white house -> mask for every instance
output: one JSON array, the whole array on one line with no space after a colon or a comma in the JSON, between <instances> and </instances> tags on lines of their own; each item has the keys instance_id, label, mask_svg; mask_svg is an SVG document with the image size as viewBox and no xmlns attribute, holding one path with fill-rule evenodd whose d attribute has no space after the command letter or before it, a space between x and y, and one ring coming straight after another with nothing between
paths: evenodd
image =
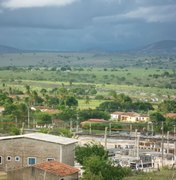
<instances>
[{"instance_id":1,"label":"white house","mask_svg":"<svg viewBox=\"0 0 176 180\"><path fill-rule=\"evenodd\" d=\"M142 121L147 122L149 120L149 116L147 115L140 114L133 112L115 112L111 114L111 120L125 121L128 122L140 122Z\"/></svg>"}]
</instances>

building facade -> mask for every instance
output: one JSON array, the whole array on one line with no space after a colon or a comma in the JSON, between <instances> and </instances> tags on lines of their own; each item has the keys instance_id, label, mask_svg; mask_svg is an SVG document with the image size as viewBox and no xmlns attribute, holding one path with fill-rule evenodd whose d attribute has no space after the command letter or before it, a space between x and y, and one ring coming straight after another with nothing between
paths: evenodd
<instances>
[{"instance_id":1,"label":"building facade","mask_svg":"<svg viewBox=\"0 0 176 180\"><path fill-rule=\"evenodd\" d=\"M111 114L111 120L115 120L129 122L143 122L141 121L145 122L149 121L149 117L148 115L140 114L133 112L115 112Z\"/></svg>"},{"instance_id":2,"label":"building facade","mask_svg":"<svg viewBox=\"0 0 176 180\"><path fill-rule=\"evenodd\" d=\"M33 165L39 163L54 160L73 166L74 164L74 153L75 145L77 142L77 140L69 138L62 137L51 135L39 133L33 133L31 134L30 134L15 136L0 137L0 170L8 171L11 170L24 167Z\"/></svg>"}]
</instances>

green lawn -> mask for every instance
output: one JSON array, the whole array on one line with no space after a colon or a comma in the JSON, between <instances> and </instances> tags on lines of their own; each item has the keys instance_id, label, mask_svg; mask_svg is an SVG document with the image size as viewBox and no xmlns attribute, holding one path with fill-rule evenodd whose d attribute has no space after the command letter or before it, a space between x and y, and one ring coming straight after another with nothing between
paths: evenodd
<instances>
[{"instance_id":1,"label":"green lawn","mask_svg":"<svg viewBox=\"0 0 176 180\"><path fill-rule=\"evenodd\" d=\"M90 100L88 104L86 104L85 100L79 100L78 103L79 101L78 105L79 103L79 109L90 109L88 108L94 109L99 106L103 101L104 103L104 100Z\"/></svg>"},{"instance_id":2,"label":"green lawn","mask_svg":"<svg viewBox=\"0 0 176 180\"><path fill-rule=\"evenodd\" d=\"M176 180L176 169L172 170L163 170L155 172L146 173L142 173L135 176L132 176L124 178L124 180Z\"/></svg>"}]
</instances>

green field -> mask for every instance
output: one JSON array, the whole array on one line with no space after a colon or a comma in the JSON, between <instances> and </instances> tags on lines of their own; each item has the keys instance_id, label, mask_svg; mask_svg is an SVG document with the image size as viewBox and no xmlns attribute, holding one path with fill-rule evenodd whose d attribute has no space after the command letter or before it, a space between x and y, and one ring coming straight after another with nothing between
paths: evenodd
<instances>
[{"instance_id":1,"label":"green field","mask_svg":"<svg viewBox=\"0 0 176 180\"><path fill-rule=\"evenodd\" d=\"M24 89L24 85L30 85L32 88L37 89L45 88L50 89L60 87L62 84L70 88L82 87L89 90L89 87L96 87L97 93L108 97L110 91L114 90L118 93L124 93L129 95L135 98L142 98L146 99L157 98L161 100L168 97L166 96L175 96L175 86L176 84L172 70L167 70L150 69L146 70L141 68L135 68L123 69L116 71L112 71L112 69L107 69L105 72L104 68L91 68L93 69L84 68L84 71L73 70L69 72L45 70L34 70L36 69L28 70L24 69L8 70L0 70L0 87L8 89L11 85L12 86L18 89ZM157 79L151 75L156 74L159 76ZM170 75L163 77L164 73Z\"/></svg>"},{"instance_id":2,"label":"green field","mask_svg":"<svg viewBox=\"0 0 176 180\"><path fill-rule=\"evenodd\" d=\"M176 178L176 170L174 169L172 170L163 170L155 172L146 173L142 173L138 175L125 178L123 179L126 180L175 180Z\"/></svg>"},{"instance_id":3,"label":"green field","mask_svg":"<svg viewBox=\"0 0 176 180\"><path fill-rule=\"evenodd\" d=\"M26 66L43 67L59 67L63 66L68 65L72 67L96 67L117 68L135 67L150 68L171 69L175 69L176 67L176 55L153 55L149 54L149 55L145 54L119 53L111 53L91 52L87 53L69 52L65 53L53 52L32 52L30 53L13 53L5 54L1 53L0 56L0 61L1 61L0 65L1 67L6 66L18 66L22 67Z\"/></svg>"},{"instance_id":4,"label":"green field","mask_svg":"<svg viewBox=\"0 0 176 180\"><path fill-rule=\"evenodd\" d=\"M176 55L144 55L140 54L96 53L53 53L41 52L39 53L35 52L33 53L0 54L0 87L7 90L11 87L23 90L25 85L30 85L32 89L40 90L42 88L49 90L60 87L64 85L69 89L78 88L90 89L90 87L94 87L97 91L97 95L102 95L107 99L109 95L109 92L113 90L119 93L124 93L134 98L141 99L145 101L151 101L154 99L160 101L169 97L175 97L176 81ZM79 102L81 108L96 107L100 102L95 101L95 95L90 98L90 104L84 104L84 100ZM66 67L70 70L61 70Z\"/></svg>"}]
</instances>

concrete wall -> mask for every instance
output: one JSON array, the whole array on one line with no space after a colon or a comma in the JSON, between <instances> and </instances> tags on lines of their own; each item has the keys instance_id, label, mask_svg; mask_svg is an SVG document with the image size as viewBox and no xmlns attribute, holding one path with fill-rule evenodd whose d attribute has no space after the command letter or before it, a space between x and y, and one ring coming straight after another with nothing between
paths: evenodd
<instances>
[{"instance_id":1,"label":"concrete wall","mask_svg":"<svg viewBox=\"0 0 176 180\"><path fill-rule=\"evenodd\" d=\"M9 171L7 174L7 176L8 180L13 180L11 179L16 180L45 180L43 179L50 180L62 180L60 179L69 180L78 180L78 173L73 174L73 175L62 177L46 172L43 170L32 167L26 167L28 168L24 168L14 171Z\"/></svg>"},{"instance_id":2,"label":"concrete wall","mask_svg":"<svg viewBox=\"0 0 176 180\"><path fill-rule=\"evenodd\" d=\"M74 156L75 152L74 154L75 150L75 144L69 144L71 145L63 146L62 147L62 162L66 164L68 164L72 166L74 166Z\"/></svg>"},{"instance_id":3,"label":"concrete wall","mask_svg":"<svg viewBox=\"0 0 176 180\"><path fill-rule=\"evenodd\" d=\"M65 146L54 143L47 142L36 140L25 138L18 138L20 139L15 139L1 140L0 143L0 155L2 158L2 164L0 164L0 170L4 170L6 171L28 166L28 157L36 157L36 163L45 162L47 161L47 158L54 158L54 160L65 163L71 165L75 164L74 163L74 149L75 145L73 144ZM15 156L16 157L19 156L21 160L17 161L15 160ZM11 156L11 160L6 159Z\"/></svg>"}]
</instances>

